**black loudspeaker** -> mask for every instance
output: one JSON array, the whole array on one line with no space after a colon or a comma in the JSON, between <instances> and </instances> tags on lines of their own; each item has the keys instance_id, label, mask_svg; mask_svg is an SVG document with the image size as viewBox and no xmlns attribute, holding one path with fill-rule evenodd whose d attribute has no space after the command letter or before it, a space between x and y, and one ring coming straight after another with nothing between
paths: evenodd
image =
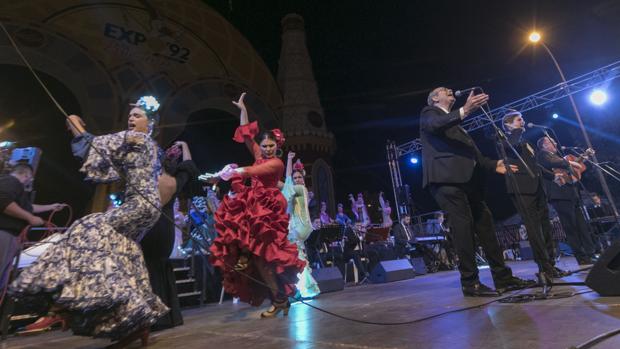
<instances>
[{"instance_id":1,"label":"black loudspeaker","mask_svg":"<svg viewBox=\"0 0 620 349\"><path fill-rule=\"evenodd\" d=\"M344 282L343 277L340 271L337 267L327 267L329 268L314 269L311 274L318 284L321 293L324 293L336 291L340 291L344 289Z\"/></svg>"},{"instance_id":2,"label":"black loudspeaker","mask_svg":"<svg viewBox=\"0 0 620 349\"><path fill-rule=\"evenodd\" d=\"M533 252L529 242L527 241L520 241L519 244L519 254L522 260L532 260L533 258Z\"/></svg>"},{"instance_id":3,"label":"black loudspeaker","mask_svg":"<svg viewBox=\"0 0 620 349\"><path fill-rule=\"evenodd\" d=\"M401 205L411 205L411 201L410 186L406 184L405 185L398 187L397 190L398 200Z\"/></svg>"},{"instance_id":4,"label":"black loudspeaker","mask_svg":"<svg viewBox=\"0 0 620 349\"><path fill-rule=\"evenodd\" d=\"M428 273L427 268L423 258L421 257L417 257L415 258L411 258L410 261L416 275L424 275Z\"/></svg>"},{"instance_id":5,"label":"black loudspeaker","mask_svg":"<svg viewBox=\"0 0 620 349\"><path fill-rule=\"evenodd\" d=\"M598 293L602 296L620 296L620 242L617 241L607 248L592 268L585 281L587 286Z\"/></svg>"},{"instance_id":6,"label":"black loudspeaker","mask_svg":"<svg viewBox=\"0 0 620 349\"><path fill-rule=\"evenodd\" d=\"M370 275L370 280L374 283L384 283L413 278L415 277L415 273L411 264L407 259L397 259L399 260L380 261L373 269Z\"/></svg>"}]
</instances>

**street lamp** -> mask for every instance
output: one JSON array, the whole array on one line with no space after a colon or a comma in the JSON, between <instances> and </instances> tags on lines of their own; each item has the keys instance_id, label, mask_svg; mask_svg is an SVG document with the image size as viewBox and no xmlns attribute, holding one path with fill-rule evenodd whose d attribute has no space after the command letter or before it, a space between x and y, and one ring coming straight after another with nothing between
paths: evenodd
<instances>
[{"instance_id":1,"label":"street lamp","mask_svg":"<svg viewBox=\"0 0 620 349\"><path fill-rule=\"evenodd\" d=\"M563 88L567 88L567 82L564 74L560 66L555 57L547 45L542 40L542 35L538 32L534 31L529 34L528 38L531 43L541 45L545 50L552 60L561 78L563 84ZM575 114L583 136L586 142L588 148L593 148L592 144L585 127L574 99L570 91L566 91ZM597 175L602 188L613 210L615 216L618 217L619 215L606 180L601 170L595 165ZM594 163L598 164L598 160L595 155L591 155Z\"/></svg>"}]
</instances>

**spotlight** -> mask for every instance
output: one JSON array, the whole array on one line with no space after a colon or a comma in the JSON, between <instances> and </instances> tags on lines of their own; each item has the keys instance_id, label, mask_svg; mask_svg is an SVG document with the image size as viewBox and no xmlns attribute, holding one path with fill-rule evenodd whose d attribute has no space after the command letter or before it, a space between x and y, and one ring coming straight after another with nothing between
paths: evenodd
<instances>
[{"instance_id":1,"label":"spotlight","mask_svg":"<svg viewBox=\"0 0 620 349\"><path fill-rule=\"evenodd\" d=\"M557 113L553 113L552 116L553 119L555 119L559 118L559 115Z\"/></svg>"},{"instance_id":2,"label":"spotlight","mask_svg":"<svg viewBox=\"0 0 620 349\"><path fill-rule=\"evenodd\" d=\"M593 90L589 97L591 102L595 105L600 106L604 104L607 100L608 97L606 92L602 90L598 89L594 89L596 90Z\"/></svg>"},{"instance_id":3,"label":"spotlight","mask_svg":"<svg viewBox=\"0 0 620 349\"><path fill-rule=\"evenodd\" d=\"M111 193L110 195L109 193L109 199L113 201L117 200L117 195L115 193Z\"/></svg>"},{"instance_id":4,"label":"spotlight","mask_svg":"<svg viewBox=\"0 0 620 349\"><path fill-rule=\"evenodd\" d=\"M538 32L534 31L532 32L531 32L528 38L530 42L535 43L537 43L541 38L541 34Z\"/></svg>"},{"instance_id":5,"label":"spotlight","mask_svg":"<svg viewBox=\"0 0 620 349\"><path fill-rule=\"evenodd\" d=\"M419 160L417 157L411 157L409 160L411 164L418 164Z\"/></svg>"}]
</instances>

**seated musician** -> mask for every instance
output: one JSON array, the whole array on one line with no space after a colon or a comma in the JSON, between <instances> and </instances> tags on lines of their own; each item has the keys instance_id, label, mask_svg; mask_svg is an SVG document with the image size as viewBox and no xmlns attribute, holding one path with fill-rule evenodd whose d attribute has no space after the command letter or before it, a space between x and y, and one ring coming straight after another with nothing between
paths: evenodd
<instances>
[{"instance_id":1,"label":"seated musician","mask_svg":"<svg viewBox=\"0 0 620 349\"><path fill-rule=\"evenodd\" d=\"M412 230L411 225L411 217L405 213L401 215L399 222L393 225L391 233L394 239L396 253L398 258L402 258L408 255L412 244L415 243L415 237Z\"/></svg>"},{"instance_id":2,"label":"seated musician","mask_svg":"<svg viewBox=\"0 0 620 349\"><path fill-rule=\"evenodd\" d=\"M427 233L431 235L445 235L449 230L444 224L445 220L443 212L437 211L434 215L434 219L429 219L426 221L427 227Z\"/></svg>"},{"instance_id":3,"label":"seated musician","mask_svg":"<svg viewBox=\"0 0 620 349\"><path fill-rule=\"evenodd\" d=\"M360 274L363 275L362 281L359 283L363 283L369 275L366 265L362 259L364 256L364 252L363 241L366 230L363 222L356 222L353 226L348 226L345 228L344 235L343 258L345 263L353 259L353 261Z\"/></svg>"},{"instance_id":4,"label":"seated musician","mask_svg":"<svg viewBox=\"0 0 620 349\"><path fill-rule=\"evenodd\" d=\"M594 237L596 248L596 252L600 252L601 248L605 248L610 245L611 241L615 239L615 236L609 236L608 232L612 229L615 224L613 221L601 221L601 219L612 217L614 216L613 210L609 204L601 200L600 196L596 193L592 193L591 198L592 204L587 206L587 210L593 230L595 237Z\"/></svg>"},{"instance_id":5,"label":"seated musician","mask_svg":"<svg viewBox=\"0 0 620 349\"><path fill-rule=\"evenodd\" d=\"M327 211L327 203L323 201L322 201L320 205L320 220L322 225L328 225L333 224L333 220L329 215Z\"/></svg>"}]
</instances>

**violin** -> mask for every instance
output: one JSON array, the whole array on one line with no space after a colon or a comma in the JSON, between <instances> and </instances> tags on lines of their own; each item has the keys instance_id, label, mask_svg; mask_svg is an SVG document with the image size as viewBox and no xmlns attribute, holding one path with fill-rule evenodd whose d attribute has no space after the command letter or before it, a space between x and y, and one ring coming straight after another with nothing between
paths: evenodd
<instances>
[{"instance_id":1,"label":"violin","mask_svg":"<svg viewBox=\"0 0 620 349\"><path fill-rule=\"evenodd\" d=\"M560 186L562 186L568 183L572 184L580 181L583 173L587 168L584 161L596 153L592 148L587 148L584 153L576 155L570 154L564 156L564 159L569 162L571 167L572 171L568 171L567 169L557 168L551 168L555 176L554 182Z\"/></svg>"}]
</instances>

